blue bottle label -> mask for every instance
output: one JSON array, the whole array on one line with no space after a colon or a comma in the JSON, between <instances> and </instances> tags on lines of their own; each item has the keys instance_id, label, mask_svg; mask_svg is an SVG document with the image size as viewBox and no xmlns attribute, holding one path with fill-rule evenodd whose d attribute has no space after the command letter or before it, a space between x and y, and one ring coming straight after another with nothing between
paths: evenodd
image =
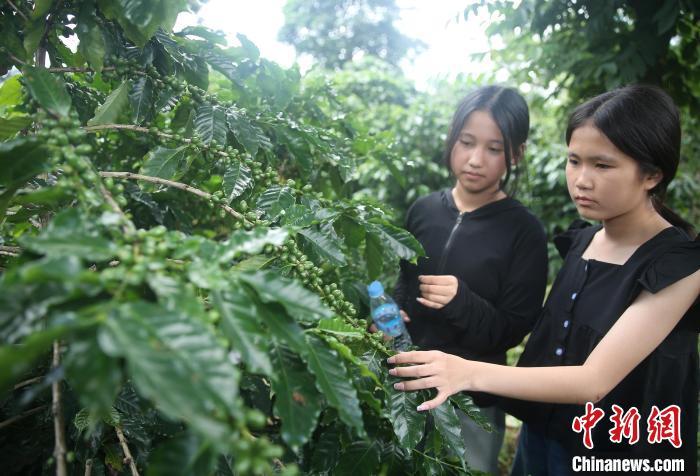
<instances>
[{"instance_id":1,"label":"blue bottle label","mask_svg":"<svg viewBox=\"0 0 700 476\"><path fill-rule=\"evenodd\" d=\"M372 310L372 317L378 328L384 333L392 337L397 337L401 335L403 331L403 323L400 315L398 306L394 303L385 303Z\"/></svg>"}]
</instances>

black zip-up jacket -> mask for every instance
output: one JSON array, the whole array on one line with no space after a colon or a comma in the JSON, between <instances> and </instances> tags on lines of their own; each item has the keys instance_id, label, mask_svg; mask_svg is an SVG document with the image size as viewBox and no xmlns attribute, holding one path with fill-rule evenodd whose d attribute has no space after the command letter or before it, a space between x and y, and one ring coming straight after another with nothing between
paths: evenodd
<instances>
[{"instance_id":1,"label":"black zip-up jacket","mask_svg":"<svg viewBox=\"0 0 700 476\"><path fill-rule=\"evenodd\" d=\"M439 350L469 359L502 364L506 362L506 350L517 345L532 328L542 308L547 276L547 255L546 234L541 223L524 205L510 197L487 204L471 212L459 213L449 188L420 198L412 205L407 214L406 227L422 244L427 256L419 259L416 266L402 260L400 276L394 294L395 300L411 319L407 326L414 344L424 349ZM418 275L452 275L457 277L459 283L457 295L443 309L435 310L422 305L415 299L420 296Z\"/></svg>"}]
</instances>

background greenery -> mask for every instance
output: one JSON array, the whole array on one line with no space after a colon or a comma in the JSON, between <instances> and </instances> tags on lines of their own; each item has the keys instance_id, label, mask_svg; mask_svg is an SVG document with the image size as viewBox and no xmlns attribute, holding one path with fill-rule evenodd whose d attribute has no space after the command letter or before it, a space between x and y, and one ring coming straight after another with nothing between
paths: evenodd
<instances>
[{"instance_id":1,"label":"background greenery","mask_svg":"<svg viewBox=\"0 0 700 476\"><path fill-rule=\"evenodd\" d=\"M493 82L493 74L437 81L426 91L418 90L396 65L423 45L399 32L392 23L399 12L393 0L288 1L281 38L315 59L315 66L306 74L271 63L241 34L231 47L222 35L199 26L172 33L176 13L199 6L193 1L126 0L8 1L0 5L0 178L0 453L11 474L268 474L273 472L315 474L453 474L466 472L454 407L460 407L479 419L468 398L458 398L434 413L429 423L413 409L426 395L394 393L382 359L391 354L378 336L365 333L367 310L363 284L376 277L393 284L399 258L415 259L423 250L401 227L406 210L417 197L451 183L442 161L443 143L455 105L472 87ZM488 53L529 100L532 128L518 197L541 218L551 236L576 217L563 179L565 120L570 107L606 89L637 81L659 84L673 95L683 113L683 164L669 192L669 204L696 225L700 219L698 100L700 96L698 7L692 2L542 2L488 2L494 20L488 34L502 37L505 48ZM513 438L510 432L503 458L504 471L511 461ZM75 35L81 42L74 53L60 39ZM552 247L550 279L560 265ZM478 7L465 5L465 18Z\"/></svg>"}]
</instances>

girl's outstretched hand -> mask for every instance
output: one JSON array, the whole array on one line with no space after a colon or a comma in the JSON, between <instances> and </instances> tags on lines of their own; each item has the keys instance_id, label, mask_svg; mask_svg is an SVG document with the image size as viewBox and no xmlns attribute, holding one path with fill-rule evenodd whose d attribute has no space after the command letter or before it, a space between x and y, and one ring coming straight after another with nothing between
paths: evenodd
<instances>
[{"instance_id":1,"label":"girl's outstretched hand","mask_svg":"<svg viewBox=\"0 0 700 476\"><path fill-rule=\"evenodd\" d=\"M438 392L435 398L425 402L417 407L418 411L432 410L441 404L450 396L465 389L466 381L465 377L468 372L470 362L459 357L438 351L414 351L399 353L387 359L387 363L398 365L388 371L392 375L402 377L413 377L414 379L394 384L395 389L403 391L412 391L431 388L436 388ZM409 366L397 367L402 364L414 364Z\"/></svg>"}]
</instances>

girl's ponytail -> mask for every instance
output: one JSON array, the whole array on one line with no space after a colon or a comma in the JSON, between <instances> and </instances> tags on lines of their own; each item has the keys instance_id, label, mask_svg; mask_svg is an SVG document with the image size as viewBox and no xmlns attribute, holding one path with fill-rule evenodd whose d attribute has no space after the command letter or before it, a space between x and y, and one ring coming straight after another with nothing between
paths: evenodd
<instances>
[{"instance_id":1,"label":"girl's ponytail","mask_svg":"<svg viewBox=\"0 0 700 476\"><path fill-rule=\"evenodd\" d=\"M662 200L656 195L652 195L652 203L657 213L674 226L681 228L688 234L691 239L695 239L697 235L696 231L691 223L688 222L670 208L664 204Z\"/></svg>"}]
</instances>

